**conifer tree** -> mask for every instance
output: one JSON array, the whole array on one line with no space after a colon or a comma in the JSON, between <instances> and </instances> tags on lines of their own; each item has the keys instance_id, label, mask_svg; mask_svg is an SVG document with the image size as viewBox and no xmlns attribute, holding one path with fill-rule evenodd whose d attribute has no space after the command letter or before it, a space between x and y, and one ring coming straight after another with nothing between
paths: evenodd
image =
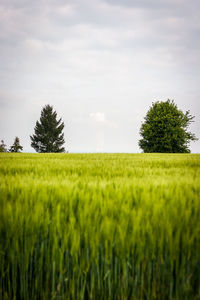
<instances>
[{"instance_id":1,"label":"conifer tree","mask_svg":"<svg viewBox=\"0 0 200 300\"><path fill-rule=\"evenodd\" d=\"M22 151L23 150L23 146L20 145L20 142L18 137L15 137L15 139L13 145L10 147L9 152L20 152L20 149Z\"/></svg>"},{"instance_id":2,"label":"conifer tree","mask_svg":"<svg viewBox=\"0 0 200 300\"><path fill-rule=\"evenodd\" d=\"M0 152L7 152L6 143L5 145L4 140L1 140L0 147Z\"/></svg>"},{"instance_id":3,"label":"conifer tree","mask_svg":"<svg viewBox=\"0 0 200 300\"><path fill-rule=\"evenodd\" d=\"M63 147L62 147L65 141L64 140L64 133L62 132L64 127L64 123L62 122L61 121L61 117L58 121L57 119L57 115L56 111L54 111L52 106L48 105L44 106L41 112L40 121L37 121L34 129L35 133L31 136L30 135L31 141L31 146L37 151L35 152L44 153L50 153L55 152L53 153L65 152L65 148Z\"/></svg>"}]
</instances>

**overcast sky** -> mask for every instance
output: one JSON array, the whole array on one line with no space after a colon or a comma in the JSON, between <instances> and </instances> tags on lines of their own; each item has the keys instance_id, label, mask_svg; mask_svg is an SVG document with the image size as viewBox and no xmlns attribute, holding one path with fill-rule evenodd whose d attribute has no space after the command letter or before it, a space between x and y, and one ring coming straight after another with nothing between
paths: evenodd
<instances>
[{"instance_id":1,"label":"overcast sky","mask_svg":"<svg viewBox=\"0 0 200 300\"><path fill-rule=\"evenodd\" d=\"M0 137L9 147L13 142L15 136L19 136L25 152L34 152L30 145L29 135L34 132L35 121L39 119L42 107L46 104L51 104L65 123L65 148L71 152L141 152L138 146L139 130L146 113L153 102L159 100L173 99L180 109L184 111L188 110L195 116L195 121L190 128L200 139L200 0L52 0L0 0ZM191 143L191 152L200 152L200 141Z\"/></svg>"}]
</instances>

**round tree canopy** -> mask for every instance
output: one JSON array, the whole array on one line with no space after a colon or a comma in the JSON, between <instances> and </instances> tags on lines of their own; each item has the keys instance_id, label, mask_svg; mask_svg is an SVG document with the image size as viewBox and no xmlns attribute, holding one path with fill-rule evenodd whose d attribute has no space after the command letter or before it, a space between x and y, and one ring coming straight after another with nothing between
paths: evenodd
<instances>
[{"instance_id":1,"label":"round tree canopy","mask_svg":"<svg viewBox=\"0 0 200 300\"><path fill-rule=\"evenodd\" d=\"M145 152L154 153L152 152L167 153L186 153L190 152L189 147L189 142L197 139L193 133L187 131L188 127L193 120L194 116L191 116L189 110L184 113L178 109L176 104L172 101L168 99L167 101L163 102L156 101L158 102L153 103L146 115L145 120L140 129L140 134L142 138L139 143L140 148Z\"/></svg>"}]
</instances>

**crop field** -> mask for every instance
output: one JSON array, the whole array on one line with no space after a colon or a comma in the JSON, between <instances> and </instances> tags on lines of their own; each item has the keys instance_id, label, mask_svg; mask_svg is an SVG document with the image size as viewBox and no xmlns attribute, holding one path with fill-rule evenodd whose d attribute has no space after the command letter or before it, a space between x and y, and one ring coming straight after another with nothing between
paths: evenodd
<instances>
[{"instance_id":1,"label":"crop field","mask_svg":"<svg viewBox=\"0 0 200 300\"><path fill-rule=\"evenodd\" d=\"M95 299L115 300L136 299L200 299L200 155L196 154L20 154L2 153L0 157L0 299L5 300Z\"/></svg>"}]
</instances>

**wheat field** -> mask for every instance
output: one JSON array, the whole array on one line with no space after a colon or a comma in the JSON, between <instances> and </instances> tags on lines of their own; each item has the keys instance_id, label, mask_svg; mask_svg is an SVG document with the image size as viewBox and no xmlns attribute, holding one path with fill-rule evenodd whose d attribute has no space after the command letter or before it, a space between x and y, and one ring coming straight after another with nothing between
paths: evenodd
<instances>
[{"instance_id":1,"label":"wheat field","mask_svg":"<svg viewBox=\"0 0 200 300\"><path fill-rule=\"evenodd\" d=\"M6 300L71 299L151 299L200 299L200 155L196 154L20 154L2 153L0 157L0 299Z\"/></svg>"}]
</instances>

